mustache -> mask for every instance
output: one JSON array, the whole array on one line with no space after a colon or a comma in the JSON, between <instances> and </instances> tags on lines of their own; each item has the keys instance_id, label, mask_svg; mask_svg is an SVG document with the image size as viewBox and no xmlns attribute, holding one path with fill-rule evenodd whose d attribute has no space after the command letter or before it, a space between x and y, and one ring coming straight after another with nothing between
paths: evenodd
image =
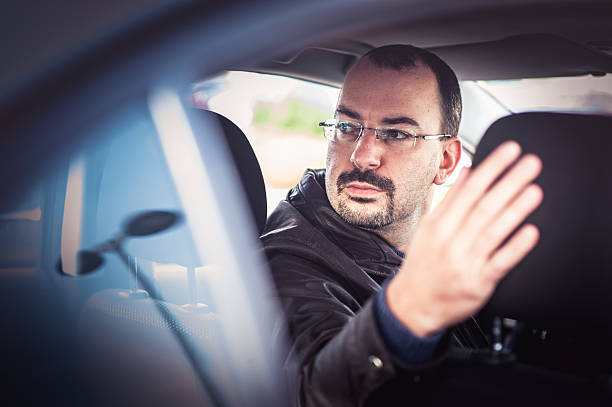
<instances>
[{"instance_id":1,"label":"mustache","mask_svg":"<svg viewBox=\"0 0 612 407\"><path fill-rule=\"evenodd\" d=\"M338 177L337 181L338 193L349 183L354 181L367 183L381 190L391 193L395 192L395 187L391 179L377 174L372 170L361 171L356 168L354 170L341 173Z\"/></svg>"}]
</instances>

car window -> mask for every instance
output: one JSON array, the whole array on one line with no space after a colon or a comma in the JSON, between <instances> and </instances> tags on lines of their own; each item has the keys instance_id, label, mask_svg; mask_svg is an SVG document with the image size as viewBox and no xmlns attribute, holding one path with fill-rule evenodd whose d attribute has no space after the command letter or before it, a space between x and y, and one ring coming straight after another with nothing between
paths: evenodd
<instances>
[{"instance_id":1,"label":"car window","mask_svg":"<svg viewBox=\"0 0 612 407\"><path fill-rule=\"evenodd\" d=\"M307 168L324 168L325 162L326 142L317 123L329 118L333 113L339 92L338 88L303 81L281 76L247 72L231 71L194 85L193 99L195 106L218 112L236 123L246 135L252 145L261 167L265 182L268 201L268 214L274 209L280 200L284 199L286 192L297 183Z\"/></svg>"},{"instance_id":2,"label":"car window","mask_svg":"<svg viewBox=\"0 0 612 407\"><path fill-rule=\"evenodd\" d=\"M229 118L244 131L254 149L263 171L268 201L269 214L284 197L288 190L296 184L306 168L323 168L325 164L326 141L317 125L333 113L339 93L339 88L276 75L237 71L230 71L193 85L192 101L195 106L217 112ZM539 110L601 113L612 112L612 76L601 77L592 76L493 81L462 81L460 85L463 101L463 112L459 132L464 148L458 169L444 185L435 187L434 205L439 202L458 176L460 168L471 166L471 160L480 139L491 124L501 117L518 112Z\"/></svg>"},{"instance_id":3,"label":"car window","mask_svg":"<svg viewBox=\"0 0 612 407\"><path fill-rule=\"evenodd\" d=\"M224 136L216 122L206 122L208 127L191 128L179 96L171 91L152 92L148 100L120 107L81 130L85 141L65 157L58 158L47 172L22 189L21 199L3 205L0 217L0 270L3 302L25 309L13 326L14 341L33 343L39 330L44 339L38 347L70 347L45 364L79 388L82 405L88 405L91 398L112 405L123 390L135 397L133 389L146 383L151 387L142 397L156 405L179 392L188 404L243 405L245 395L255 394L255 388L270 394L272 358L282 343L280 335L272 339L271 316L274 310L255 231L243 200L230 198L233 190L240 191L229 156L224 156ZM45 327L50 324L60 337L52 339Z\"/></svg>"},{"instance_id":4,"label":"car window","mask_svg":"<svg viewBox=\"0 0 612 407\"><path fill-rule=\"evenodd\" d=\"M278 203L300 179L307 168L324 168L327 144L322 131L318 124L332 116L339 96L340 88L304 81L282 76L240 71L230 71L195 84L192 99L193 104L197 107L217 112L229 118L245 132L258 158L264 177L268 202L268 213L272 212ZM460 172L456 171L444 186L435 186L434 203L439 202ZM477 125L463 125L461 129L469 141L471 132L480 130ZM459 167L471 165L471 154L468 148L462 156ZM481 119L482 114L473 114L475 120ZM494 108L499 108L497 103L490 102Z\"/></svg>"},{"instance_id":5,"label":"car window","mask_svg":"<svg viewBox=\"0 0 612 407\"><path fill-rule=\"evenodd\" d=\"M513 80L497 81L479 81L473 82L514 113L529 111L551 111L580 112L594 114L612 114L612 74L599 76L557 77L548 78Z\"/></svg>"},{"instance_id":6,"label":"car window","mask_svg":"<svg viewBox=\"0 0 612 407\"><path fill-rule=\"evenodd\" d=\"M489 125L499 118L508 114L532 111L548 111L595 114L612 114L612 75L594 76L538 78L488 81L461 81L461 88L464 105L464 110L460 130L460 134L470 147L474 150Z\"/></svg>"}]
</instances>

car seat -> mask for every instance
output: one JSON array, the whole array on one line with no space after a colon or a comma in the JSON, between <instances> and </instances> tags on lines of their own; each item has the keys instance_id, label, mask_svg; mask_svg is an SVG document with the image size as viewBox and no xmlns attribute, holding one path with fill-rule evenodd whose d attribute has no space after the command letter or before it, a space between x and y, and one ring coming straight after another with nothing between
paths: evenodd
<instances>
[{"instance_id":1,"label":"car seat","mask_svg":"<svg viewBox=\"0 0 612 407\"><path fill-rule=\"evenodd\" d=\"M609 315L612 304L612 262L612 210L612 194L607 177L612 145L611 129L612 117L589 115L533 112L508 116L492 124L480 142L474 161L475 166L496 146L506 140L517 140L525 153L536 153L543 160L543 171L536 182L544 189L544 199L541 205L526 221L538 226L542 235L538 245L501 283L483 312L523 322L539 329L558 329L584 337L593 335L593 339L609 337L612 333L612 320Z\"/></svg>"},{"instance_id":2,"label":"car seat","mask_svg":"<svg viewBox=\"0 0 612 407\"><path fill-rule=\"evenodd\" d=\"M223 339L218 337L218 320L214 312L203 310L191 310L180 305L148 296L133 295L133 290L112 288L100 291L91 296L83 307L79 321L79 341L82 358L92 389L103 405L131 405L144 403L148 405L187 405L206 404L211 401L205 396L189 361L189 357L180 346L173 332L183 336L187 343L196 343L207 348L206 355L198 360L205 363L204 372L223 375ZM216 121L227 143L245 192L258 232L262 232L266 219L266 196L263 178L257 159L244 133L228 119L214 112L194 109L191 120ZM159 312L160 306L174 315L174 321L165 320ZM193 270L198 264L184 264ZM199 148L207 148L198 139Z\"/></svg>"},{"instance_id":3,"label":"car seat","mask_svg":"<svg viewBox=\"0 0 612 407\"><path fill-rule=\"evenodd\" d=\"M503 117L491 125L478 145L474 160L475 167L497 146L507 140L519 141L524 153L535 153L543 160L543 171L536 181L544 191L543 204L525 221L534 224L540 229L541 238L536 248L502 280L490 300L476 318L489 337L492 348L465 352L450 363L435 386L433 405L461 402L502 405L541 404L595 406L608 405L612 402L612 353L608 352L612 336L612 319L609 315L612 304L612 239L612 191L607 180L612 149L612 117L581 114L530 112Z\"/></svg>"}]
</instances>

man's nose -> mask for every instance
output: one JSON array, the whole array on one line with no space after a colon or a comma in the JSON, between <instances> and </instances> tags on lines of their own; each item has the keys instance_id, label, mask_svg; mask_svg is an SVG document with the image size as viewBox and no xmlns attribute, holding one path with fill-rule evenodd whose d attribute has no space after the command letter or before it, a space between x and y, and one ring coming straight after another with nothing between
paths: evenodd
<instances>
[{"instance_id":1,"label":"man's nose","mask_svg":"<svg viewBox=\"0 0 612 407\"><path fill-rule=\"evenodd\" d=\"M384 146L382 142L376 139L375 132L373 129L364 129L362 134L357 141L350 159L353 165L363 171L368 170L372 170L380 167L383 153L384 153Z\"/></svg>"}]
</instances>

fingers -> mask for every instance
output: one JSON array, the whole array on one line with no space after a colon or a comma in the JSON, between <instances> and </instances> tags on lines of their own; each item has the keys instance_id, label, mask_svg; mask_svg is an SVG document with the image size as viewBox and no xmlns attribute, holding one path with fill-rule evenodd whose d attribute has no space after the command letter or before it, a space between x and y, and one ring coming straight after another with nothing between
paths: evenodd
<instances>
[{"instance_id":1,"label":"fingers","mask_svg":"<svg viewBox=\"0 0 612 407\"><path fill-rule=\"evenodd\" d=\"M477 202L480 201L491 185L519 156L521 152L520 146L515 141L508 141L498 147L475 169L470 171L470 174L456 188L452 188L436 210L444 219L446 233L450 236L455 234L459 226L463 224L466 216Z\"/></svg>"},{"instance_id":2,"label":"fingers","mask_svg":"<svg viewBox=\"0 0 612 407\"><path fill-rule=\"evenodd\" d=\"M512 233L542 201L543 194L540 187L532 183L541 171L541 161L535 156L529 154L517 161L521 153L521 147L515 142L506 142L493 151L478 167L470 170L464 169L454 186L432 213L423 218L407 250L404 263L392 282L396 294L394 302L403 321L413 332L432 332L455 323L478 310L490 296L497 282L532 250L539 238L539 231L534 225L524 225L513 236Z\"/></svg>"},{"instance_id":3,"label":"fingers","mask_svg":"<svg viewBox=\"0 0 612 407\"><path fill-rule=\"evenodd\" d=\"M482 240L482 236L489 241L495 240L497 244L490 249L492 250L516 228L521 221L541 202L541 190L537 187L533 186L527 194L523 193L527 184L533 181L540 173L542 166L541 160L536 155L526 155L509 170L507 174L492 187L476 204L473 211L469 214L465 222L461 227L461 239L465 242ZM501 218L504 222L495 222ZM517 199L517 195L521 195L521 199ZM496 226L491 228L492 222ZM476 247L481 249L482 245Z\"/></svg>"},{"instance_id":4,"label":"fingers","mask_svg":"<svg viewBox=\"0 0 612 407\"><path fill-rule=\"evenodd\" d=\"M489 276L497 281L503 277L506 273L520 262L535 246L539 239L539 230L533 225L529 224L524 226L503 246L491 257L485 266L484 270Z\"/></svg>"},{"instance_id":5,"label":"fingers","mask_svg":"<svg viewBox=\"0 0 612 407\"><path fill-rule=\"evenodd\" d=\"M488 257L539 205L542 201L543 197L542 189L537 185L531 184L522 191L499 215L495 217L491 223L484 228L476 240L471 250L475 253L482 253Z\"/></svg>"}]
</instances>

